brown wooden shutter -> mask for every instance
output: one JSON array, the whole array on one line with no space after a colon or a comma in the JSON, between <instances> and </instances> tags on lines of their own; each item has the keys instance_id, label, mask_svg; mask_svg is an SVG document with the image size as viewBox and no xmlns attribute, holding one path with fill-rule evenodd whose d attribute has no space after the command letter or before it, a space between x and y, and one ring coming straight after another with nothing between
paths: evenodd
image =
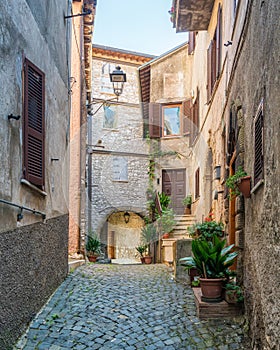
<instances>
[{"instance_id":1,"label":"brown wooden shutter","mask_svg":"<svg viewBox=\"0 0 280 350\"><path fill-rule=\"evenodd\" d=\"M195 173L195 199L199 197L200 195L200 187L199 189L200 181L200 169L198 168Z\"/></svg>"},{"instance_id":2,"label":"brown wooden shutter","mask_svg":"<svg viewBox=\"0 0 280 350\"><path fill-rule=\"evenodd\" d=\"M263 104L261 103L259 107L258 112L255 118L254 125L254 134L255 132L254 143L254 185L256 185L260 180L264 178L264 172L263 151Z\"/></svg>"},{"instance_id":3,"label":"brown wooden shutter","mask_svg":"<svg viewBox=\"0 0 280 350\"><path fill-rule=\"evenodd\" d=\"M24 66L24 178L33 184L38 186L43 189L44 187L44 152L45 154L44 146L45 102L45 77L44 73L28 60L26 58Z\"/></svg>"},{"instance_id":4,"label":"brown wooden shutter","mask_svg":"<svg viewBox=\"0 0 280 350\"><path fill-rule=\"evenodd\" d=\"M150 66L148 65L143 68L139 71L140 87L141 96L142 108L142 112L143 116L144 124L143 136L146 137L149 130L149 112L150 92Z\"/></svg>"},{"instance_id":5,"label":"brown wooden shutter","mask_svg":"<svg viewBox=\"0 0 280 350\"><path fill-rule=\"evenodd\" d=\"M212 41L211 58L211 95L212 95L216 80L217 73L216 71L217 65L216 48L217 44L216 37L216 35Z\"/></svg>"},{"instance_id":6,"label":"brown wooden shutter","mask_svg":"<svg viewBox=\"0 0 280 350\"><path fill-rule=\"evenodd\" d=\"M221 70L221 57L222 39L222 9L219 3L218 15L217 19L216 38L216 74L215 78L219 79L217 78L220 76Z\"/></svg>"},{"instance_id":7,"label":"brown wooden shutter","mask_svg":"<svg viewBox=\"0 0 280 350\"><path fill-rule=\"evenodd\" d=\"M194 52L196 40L196 32L189 32L189 38L188 51L188 55L190 55Z\"/></svg>"},{"instance_id":8,"label":"brown wooden shutter","mask_svg":"<svg viewBox=\"0 0 280 350\"><path fill-rule=\"evenodd\" d=\"M192 116L191 112L191 108L192 102L190 98L189 100L183 101L182 104L182 110L183 130L183 135L190 134L191 130L191 116Z\"/></svg>"},{"instance_id":9,"label":"brown wooden shutter","mask_svg":"<svg viewBox=\"0 0 280 350\"><path fill-rule=\"evenodd\" d=\"M211 70L212 54L212 48L213 42L211 41L207 51L207 102L209 102L211 98L212 88L211 76L212 68Z\"/></svg>"},{"instance_id":10,"label":"brown wooden shutter","mask_svg":"<svg viewBox=\"0 0 280 350\"><path fill-rule=\"evenodd\" d=\"M157 103L150 103L149 106L149 130L150 138L160 138L162 134L162 130L161 121L162 118L161 113L161 105Z\"/></svg>"}]
</instances>

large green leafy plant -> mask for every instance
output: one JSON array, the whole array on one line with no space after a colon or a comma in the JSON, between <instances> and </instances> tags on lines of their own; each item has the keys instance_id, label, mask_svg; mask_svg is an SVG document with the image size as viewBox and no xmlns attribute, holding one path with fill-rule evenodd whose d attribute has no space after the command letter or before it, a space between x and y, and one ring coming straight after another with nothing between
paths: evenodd
<instances>
[{"instance_id":1,"label":"large green leafy plant","mask_svg":"<svg viewBox=\"0 0 280 350\"><path fill-rule=\"evenodd\" d=\"M226 240L220 240L214 233L212 241L202 240L192 240L192 249L193 257L186 257L179 260L181 265L186 266L187 269L196 268L202 277L206 278L221 278L229 276L231 273L229 268L233 263L238 254L237 252L232 252L234 245L226 246Z\"/></svg>"},{"instance_id":2,"label":"large green leafy plant","mask_svg":"<svg viewBox=\"0 0 280 350\"><path fill-rule=\"evenodd\" d=\"M101 253L101 243L98 237L95 233L91 233L91 234L87 236L86 248L88 255L97 255Z\"/></svg>"}]
</instances>

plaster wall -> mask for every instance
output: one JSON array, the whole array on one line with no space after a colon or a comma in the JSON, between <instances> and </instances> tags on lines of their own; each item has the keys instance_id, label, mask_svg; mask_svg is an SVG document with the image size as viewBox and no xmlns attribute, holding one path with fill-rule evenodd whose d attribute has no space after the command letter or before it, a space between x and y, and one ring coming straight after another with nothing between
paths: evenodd
<instances>
[{"instance_id":1,"label":"plaster wall","mask_svg":"<svg viewBox=\"0 0 280 350\"><path fill-rule=\"evenodd\" d=\"M45 212L48 218L62 215L68 212L67 203L67 177L68 161L66 155L68 143L68 136L67 132L69 107L68 102L68 92L65 80L67 73L66 64L62 69L57 65L53 55L54 51L42 35L36 21L27 3L24 1L19 4L15 1L7 2L3 1L1 5L1 17L0 32L4 34L0 38L1 54L0 78L2 89L0 100L1 110L1 144L0 197L9 201ZM23 162L22 145L23 131L22 80L23 56L25 56L41 69L46 74L46 90L45 143L45 191L48 196L44 196L20 183L22 176L22 166ZM17 210L1 204L0 208L1 218L1 232L18 226L16 219ZM49 22L65 22L62 20L67 2L52 10L55 15L49 18ZM19 225L27 225L38 221L38 217L27 213ZM21 116L20 121L8 120L7 116L12 113ZM64 53L60 57L60 51L56 52L57 60L65 59ZM62 41L64 46L66 34L66 24L63 28L64 36ZM60 159L52 162L51 158Z\"/></svg>"},{"instance_id":2,"label":"plaster wall","mask_svg":"<svg viewBox=\"0 0 280 350\"><path fill-rule=\"evenodd\" d=\"M66 42L70 34L68 25L63 16L69 11L67 1L56 2L52 1L1 1L0 6L0 84L1 88L0 101L1 110L0 115L0 199L43 212L47 215L44 224L40 216L24 211L22 221L16 221L20 209L0 203L0 253L2 261L0 275L1 284L0 331L0 349L11 349L16 339L23 332L34 315L67 275L68 209L67 204L68 182L68 157L67 157L69 117L67 54ZM45 184L44 193L21 183L23 167L23 69L24 57L26 57L45 73ZM8 114L21 115L20 120L8 119ZM58 159L53 162L51 158Z\"/></svg>"}]
</instances>

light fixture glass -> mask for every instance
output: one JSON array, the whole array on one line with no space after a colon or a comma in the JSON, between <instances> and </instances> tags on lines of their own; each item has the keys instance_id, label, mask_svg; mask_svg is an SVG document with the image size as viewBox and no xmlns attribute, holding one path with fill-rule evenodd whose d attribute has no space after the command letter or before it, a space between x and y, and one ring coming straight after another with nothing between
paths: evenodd
<instances>
[{"instance_id":1,"label":"light fixture glass","mask_svg":"<svg viewBox=\"0 0 280 350\"><path fill-rule=\"evenodd\" d=\"M130 219L130 214L126 211L124 214L124 219L125 223L128 223Z\"/></svg>"},{"instance_id":2,"label":"light fixture glass","mask_svg":"<svg viewBox=\"0 0 280 350\"><path fill-rule=\"evenodd\" d=\"M126 74L122 71L120 66L117 66L115 70L111 73L110 74L110 81L111 81L113 85L113 89L116 96L120 96L122 94L123 90L124 83L126 82Z\"/></svg>"}]
</instances>

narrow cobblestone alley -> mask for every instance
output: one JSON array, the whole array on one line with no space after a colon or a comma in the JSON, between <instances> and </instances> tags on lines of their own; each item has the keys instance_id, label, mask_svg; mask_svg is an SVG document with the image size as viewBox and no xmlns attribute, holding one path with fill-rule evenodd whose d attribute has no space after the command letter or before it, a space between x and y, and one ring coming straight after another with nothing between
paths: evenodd
<instances>
[{"instance_id":1,"label":"narrow cobblestone alley","mask_svg":"<svg viewBox=\"0 0 280 350\"><path fill-rule=\"evenodd\" d=\"M173 279L166 266L162 265L111 265L89 264L81 267L69 275L44 308L33 321L27 334L17 345L16 349L32 350L97 349L123 349L127 350L138 349L145 350L162 349L166 350L181 349L246 349L243 345L243 337L241 323L223 320L201 321L196 317L193 293L190 288L177 283Z\"/></svg>"}]
</instances>

